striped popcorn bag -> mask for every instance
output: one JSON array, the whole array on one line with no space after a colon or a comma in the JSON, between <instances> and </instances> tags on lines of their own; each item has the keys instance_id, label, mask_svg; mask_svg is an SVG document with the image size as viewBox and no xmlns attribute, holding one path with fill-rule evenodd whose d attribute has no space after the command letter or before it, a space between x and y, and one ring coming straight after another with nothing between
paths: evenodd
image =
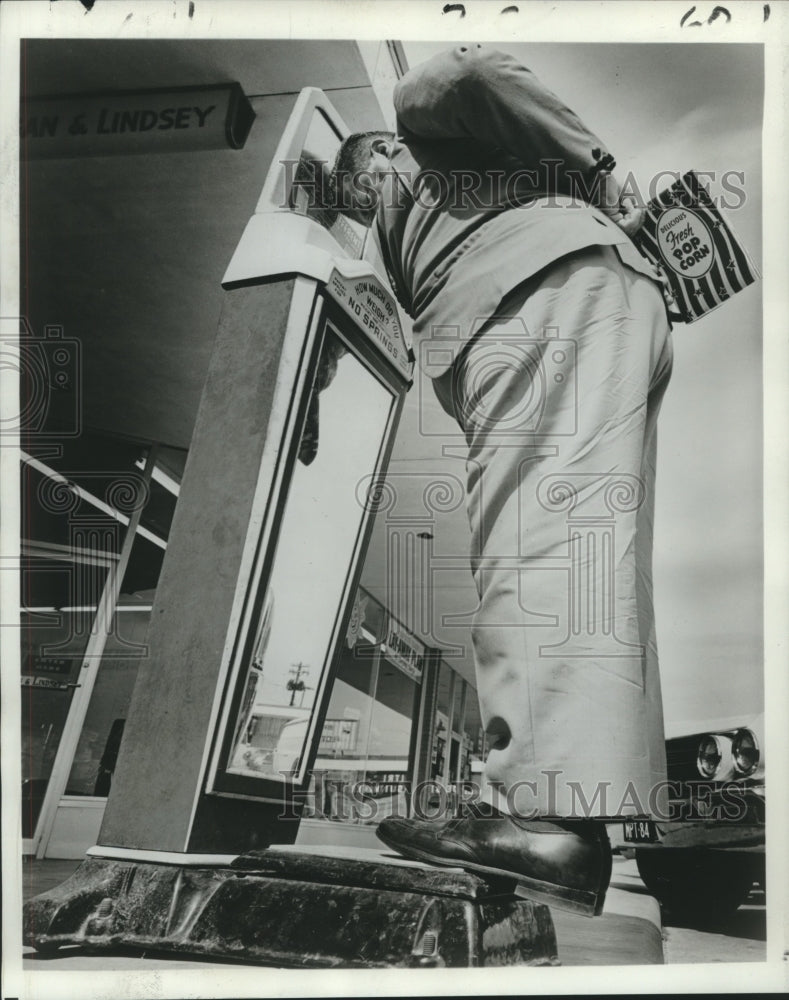
<instances>
[{"instance_id":1,"label":"striped popcorn bag","mask_svg":"<svg viewBox=\"0 0 789 1000\"><path fill-rule=\"evenodd\" d=\"M719 306L760 277L758 270L694 171L689 171L650 201L646 207L646 218L635 239L636 246L647 259L660 268L673 294L671 318L679 322L692 323Z\"/></svg>"}]
</instances>

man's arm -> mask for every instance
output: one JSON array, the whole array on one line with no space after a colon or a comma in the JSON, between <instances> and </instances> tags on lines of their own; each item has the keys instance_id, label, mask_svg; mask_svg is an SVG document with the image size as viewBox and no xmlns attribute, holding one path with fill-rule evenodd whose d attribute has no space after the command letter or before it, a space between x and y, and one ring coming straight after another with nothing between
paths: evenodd
<instances>
[{"instance_id":1,"label":"man's arm","mask_svg":"<svg viewBox=\"0 0 789 1000\"><path fill-rule=\"evenodd\" d=\"M442 53L413 69L400 80L393 92L399 127L406 139L409 135L426 139L471 139L506 150L529 168L536 168L541 161L562 159L564 172L573 171L589 180L600 157L605 155L604 144L555 95L541 84L534 74L508 54L479 45L467 45ZM601 182L596 188L594 203L629 233L633 223L630 205L620 203L620 187L610 173L601 172Z\"/></svg>"}]
</instances>

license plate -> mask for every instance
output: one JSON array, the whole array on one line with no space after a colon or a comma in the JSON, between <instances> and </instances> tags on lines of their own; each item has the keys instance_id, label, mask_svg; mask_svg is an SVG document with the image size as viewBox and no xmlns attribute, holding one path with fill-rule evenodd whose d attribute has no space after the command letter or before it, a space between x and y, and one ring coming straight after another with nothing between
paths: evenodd
<instances>
[{"instance_id":1,"label":"license plate","mask_svg":"<svg viewBox=\"0 0 789 1000\"><path fill-rule=\"evenodd\" d=\"M648 820L634 820L623 822L624 841L632 843L655 843L658 839L657 832L654 823Z\"/></svg>"}]
</instances>

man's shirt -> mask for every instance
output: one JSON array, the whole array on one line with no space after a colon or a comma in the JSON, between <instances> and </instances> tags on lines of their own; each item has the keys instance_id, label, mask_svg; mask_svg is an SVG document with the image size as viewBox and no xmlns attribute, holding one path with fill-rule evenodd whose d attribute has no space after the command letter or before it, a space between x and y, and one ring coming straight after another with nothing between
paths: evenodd
<instances>
[{"instance_id":1,"label":"man's shirt","mask_svg":"<svg viewBox=\"0 0 789 1000\"><path fill-rule=\"evenodd\" d=\"M495 312L502 299L518 285L564 255L594 245L614 245L625 263L657 281L657 275L617 224L582 199L595 197L594 177L607 154L602 142L527 69L505 53L475 45L459 47L436 56L403 76L394 92L398 131L391 158L392 171L384 186L374 229L398 299L414 321L414 341L433 335L436 327L459 327L458 345ZM443 361L429 368L434 378L451 364L446 352Z\"/></svg>"}]
</instances>

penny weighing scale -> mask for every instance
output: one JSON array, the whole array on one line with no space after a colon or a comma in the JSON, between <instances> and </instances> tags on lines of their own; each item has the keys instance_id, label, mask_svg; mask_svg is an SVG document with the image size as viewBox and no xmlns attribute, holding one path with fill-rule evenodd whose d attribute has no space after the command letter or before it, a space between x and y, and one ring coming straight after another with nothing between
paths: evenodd
<instances>
[{"instance_id":1,"label":"penny weighing scale","mask_svg":"<svg viewBox=\"0 0 789 1000\"><path fill-rule=\"evenodd\" d=\"M29 901L24 914L24 941L42 951L74 943L101 950L131 948L294 967L385 967L556 964L556 942L549 908L513 896L513 883L412 863L383 851L368 861L293 846L331 689L333 657L347 629L376 506L357 486L383 477L414 364L391 292L363 255L366 230L323 206L330 165L347 129L320 89L302 90L278 147L259 200L224 276L225 299L153 609L146 660L140 668L98 843L66 883ZM309 687L289 673L295 662L309 665ZM249 741L251 720L270 737Z\"/></svg>"}]
</instances>

